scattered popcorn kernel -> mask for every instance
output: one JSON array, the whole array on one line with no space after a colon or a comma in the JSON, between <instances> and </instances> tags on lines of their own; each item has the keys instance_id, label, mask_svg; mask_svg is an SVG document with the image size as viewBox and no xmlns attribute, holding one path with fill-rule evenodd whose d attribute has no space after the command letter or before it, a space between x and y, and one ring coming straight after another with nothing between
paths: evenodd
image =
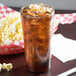
<instances>
[{"instance_id":1,"label":"scattered popcorn kernel","mask_svg":"<svg viewBox=\"0 0 76 76\"><path fill-rule=\"evenodd\" d=\"M8 65L7 63L6 70L8 71L12 70L13 66L10 62Z\"/></svg>"},{"instance_id":2,"label":"scattered popcorn kernel","mask_svg":"<svg viewBox=\"0 0 76 76\"><path fill-rule=\"evenodd\" d=\"M10 62L9 64L3 63L3 69L8 71L12 70L13 66Z\"/></svg>"},{"instance_id":3,"label":"scattered popcorn kernel","mask_svg":"<svg viewBox=\"0 0 76 76\"><path fill-rule=\"evenodd\" d=\"M6 63L3 63L2 68L4 71L5 69Z\"/></svg>"},{"instance_id":4,"label":"scattered popcorn kernel","mask_svg":"<svg viewBox=\"0 0 76 76\"><path fill-rule=\"evenodd\" d=\"M2 64L0 64L0 73L2 70Z\"/></svg>"}]
</instances>

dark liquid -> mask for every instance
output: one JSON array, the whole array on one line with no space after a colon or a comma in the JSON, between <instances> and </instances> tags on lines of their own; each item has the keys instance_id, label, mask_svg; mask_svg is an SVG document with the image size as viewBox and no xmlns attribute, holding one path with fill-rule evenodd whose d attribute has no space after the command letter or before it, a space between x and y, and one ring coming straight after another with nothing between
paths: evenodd
<instances>
[{"instance_id":1,"label":"dark liquid","mask_svg":"<svg viewBox=\"0 0 76 76\"><path fill-rule=\"evenodd\" d=\"M22 24L23 26L24 40L25 54L26 64L29 71L34 72L43 72L48 71L49 67L49 62L50 58L49 60L50 56L50 46L49 48L50 44L51 29L49 28L51 28L50 21L51 21L51 17L50 16L40 17L30 17L21 15Z\"/></svg>"}]
</instances>

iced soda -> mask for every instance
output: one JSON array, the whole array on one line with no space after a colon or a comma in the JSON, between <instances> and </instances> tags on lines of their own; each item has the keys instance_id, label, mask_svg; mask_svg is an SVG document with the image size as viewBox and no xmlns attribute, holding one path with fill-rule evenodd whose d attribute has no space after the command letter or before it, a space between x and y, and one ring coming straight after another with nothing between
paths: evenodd
<instances>
[{"instance_id":1,"label":"iced soda","mask_svg":"<svg viewBox=\"0 0 76 76\"><path fill-rule=\"evenodd\" d=\"M21 17L23 29L24 39L25 56L26 64L27 69L32 72L45 72L49 70L50 69L51 61L50 63L51 59L51 48L50 50L51 44L51 37L52 29L51 31L52 27L52 20L54 13L54 11L52 7L44 4L31 4L27 6L22 8L21 11Z\"/></svg>"}]
</instances>

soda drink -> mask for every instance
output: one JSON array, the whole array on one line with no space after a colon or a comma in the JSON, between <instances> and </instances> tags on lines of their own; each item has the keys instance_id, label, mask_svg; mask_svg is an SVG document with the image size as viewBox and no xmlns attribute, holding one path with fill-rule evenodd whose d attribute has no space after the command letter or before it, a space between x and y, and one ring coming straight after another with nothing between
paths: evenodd
<instances>
[{"instance_id":1,"label":"soda drink","mask_svg":"<svg viewBox=\"0 0 76 76\"><path fill-rule=\"evenodd\" d=\"M51 57L50 59L51 53L51 48L50 50L51 42L51 35L52 29L51 31L52 25L51 25L53 14L54 16L54 12L53 8L44 4L31 4L27 6L22 8L21 11L21 19L23 28L24 42L25 54L26 66L29 71L34 72L44 72L49 70L50 69L51 61L50 63Z\"/></svg>"}]
</instances>

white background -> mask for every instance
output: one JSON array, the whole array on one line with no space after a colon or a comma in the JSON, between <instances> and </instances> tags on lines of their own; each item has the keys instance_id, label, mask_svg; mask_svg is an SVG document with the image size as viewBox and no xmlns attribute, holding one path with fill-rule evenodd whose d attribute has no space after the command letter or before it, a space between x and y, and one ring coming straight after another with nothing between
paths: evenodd
<instances>
[{"instance_id":1,"label":"white background","mask_svg":"<svg viewBox=\"0 0 76 76\"><path fill-rule=\"evenodd\" d=\"M22 7L28 4L33 3L44 3L50 5L51 5L56 9L63 9L76 10L76 0L0 0L0 2L8 6L21 7Z\"/></svg>"}]
</instances>

